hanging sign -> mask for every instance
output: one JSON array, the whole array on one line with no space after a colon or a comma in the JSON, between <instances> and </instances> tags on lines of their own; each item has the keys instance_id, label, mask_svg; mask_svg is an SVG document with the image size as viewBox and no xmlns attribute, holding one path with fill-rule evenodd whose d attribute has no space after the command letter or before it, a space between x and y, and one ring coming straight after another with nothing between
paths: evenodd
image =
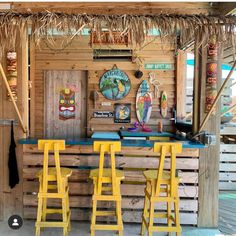
<instances>
[{"instance_id":1,"label":"hanging sign","mask_svg":"<svg viewBox=\"0 0 236 236\"><path fill-rule=\"evenodd\" d=\"M115 105L115 109L114 122L117 123L130 123L131 119L131 104L129 103L122 104L118 103L116 104Z\"/></svg>"},{"instance_id":2,"label":"hanging sign","mask_svg":"<svg viewBox=\"0 0 236 236\"><path fill-rule=\"evenodd\" d=\"M113 112L107 111L95 111L97 112L93 112L93 117L96 118L110 118L114 117L114 116Z\"/></svg>"},{"instance_id":3,"label":"hanging sign","mask_svg":"<svg viewBox=\"0 0 236 236\"><path fill-rule=\"evenodd\" d=\"M104 73L100 79L100 83L99 84L100 90L104 97L111 100L118 100L122 99L129 93L131 86L130 80L129 79L125 72L122 71L115 66L110 70Z\"/></svg>"},{"instance_id":4,"label":"hanging sign","mask_svg":"<svg viewBox=\"0 0 236 236\"><path fill-rule=\"evenodd\" d=\"M173 64L169 63L145 63L144 68L147 70L173 70L174 68Z\"/></svg>"}]
</instances>

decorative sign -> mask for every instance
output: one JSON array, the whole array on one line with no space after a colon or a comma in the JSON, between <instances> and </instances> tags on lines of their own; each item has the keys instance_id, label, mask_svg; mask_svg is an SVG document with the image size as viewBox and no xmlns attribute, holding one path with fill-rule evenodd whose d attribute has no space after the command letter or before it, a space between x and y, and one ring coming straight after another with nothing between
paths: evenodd
<instances>
[{"instance_id":1,"label":"decorative sign","mask_svg":"<svg viewBox=\"0 0 236 236\"><path fill-rule=\"evenodd\" d=\"M93 117L96 118L110 118L114 117L114 116L113 112L107 111L95 111L97 112L93 112Z\"/></svg>"},{"instance_id":2,"label":"decorative sign","mask_svg":"<svg viewBox=\"0 0 236 236\"><path fill-rule=\"evenodd\" d=\"M140 85L136 96L136 111L137 117L140 123L142 124L147 123L151 115L152 107L152 97L149 84L148 83L145 79Z\"/></svg>"},{"instance_id":3,"label":"decorative sign","mask_svg":"<svg viewBox=\"0 0 236 236\"><path fill-rule=\"evenodd\" d=\"M207 55L208 61L206 67L206 89L205 112L209 112L214 101L217 95L217 61L218 46L216 42L216 37L214 36L212 36L209 41L207 51Z\"/></svg>"},{"instance_id":4,"label":"decorative sign","mask_svg":"<svg viewBox=\"0 0 236 236\"><path fill-rule=\"evenodd\" d=\"M174 69L173 64L169 63L146 63L144 66L145 69L148 70L172 70Z\"/></svg>"},{"instance_id":5,"label":"decorative sign","mask_svg":"<svg viewBox=\"0 0 236 236\"><path fill-rule=\"evenodd\" d=\"M12 93L14 100L17 101L17 53L15 52L7 52L7 77L8 83ZM10 95L8 94L7 93L8 100L11 101Z\"/></svg>"},{"instance_id":6,"label":"decorative sign","mask_svg":"<svg viewBox=\"0 0 236 236\"><path fill-rule=\"evenodd\" d=\"M131 121L131 104L129 103L122 104L118 103L116 105L115 103L114 122L117 123L130 123Z\"/></svg>"},{"instance_id":7,"label":"decorative sign","mask_svg":"<svg viewBox=\"0 0 236 236\"><path fill-rule=\"evenodd\" d=\"M62 89L59 94L59 119L62 120L75 119L75 91L74 91L69 88L64 88L66 89Z\"/></svg>"},{"instance_id":8,"label":"decorative sign","mask_svg":"<svg viewBox=\"0 0 236 236\"><path fill-rule=\"evenodd\" d=\"M128 76L124 72L120 70L116 67L112 67L114 68L104 73L100 79L100 83L99 84L100 90L104 97L111 100L119 100L123 98L129 93L131 86L130 80L129 80Z\"/></svg>"},{"instance_id":9,"label":"decorative sign","mask_svg":"<svg viewBox=\"0 0 236 236\"><path fill-rule=\"evenodd\" d=\"M149 81L154 87L154 96L156 99L158 95L159 85L160 87L160 82L157 80L156 75L154 72L150 72L152 73L149 73Z\"/></svg>"}]
</instances>

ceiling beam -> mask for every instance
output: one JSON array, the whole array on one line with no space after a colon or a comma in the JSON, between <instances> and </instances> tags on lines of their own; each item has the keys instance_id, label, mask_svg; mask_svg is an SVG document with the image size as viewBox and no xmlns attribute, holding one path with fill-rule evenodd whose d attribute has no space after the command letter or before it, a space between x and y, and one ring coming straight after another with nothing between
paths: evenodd
<instances>
[{"instance_id":1,"label":"ceiling beam","mask_svg":"<svg viewBox=\"0 0 236 236\"><path fill-rule=\"evenodd\" d=\"M231 15L236 12L236 2L219 2L218 4L217 2L217 7L220 14L225 15Z\"/></svg>"},{"instance_id":2,"label":"ceiling beam","mask_svg":"<svg viewBox=\"0 0 236 236\"><path fill-rule=\"evenodd\" d=\"M12 10L20 12L41 12L47 10L54 12L74 13L81 14L85 13L90 14L108 14L106 15L125 14L145 15L154 14L203 14L207 15L212 12L212 6L207 2L173 2L169 3L163 2L12 2Z\"/></svg>"}]
</instances>

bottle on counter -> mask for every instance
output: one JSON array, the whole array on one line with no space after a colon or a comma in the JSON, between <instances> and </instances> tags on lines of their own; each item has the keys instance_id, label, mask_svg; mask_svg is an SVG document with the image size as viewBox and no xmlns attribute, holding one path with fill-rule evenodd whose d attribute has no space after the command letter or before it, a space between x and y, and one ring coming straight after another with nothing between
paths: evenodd
<instances>
[{"instance_id":1,"label":"bottle on counter","mask_svg":"<svg viewBox=\"0 0 236 236\"><path fill-rule=\"evenodd\" d=\"M157 131L160 133L164 132L163 131L163 126L162 121L159 121L158 123L158 127Z\"/></svg>"}]
</instances>

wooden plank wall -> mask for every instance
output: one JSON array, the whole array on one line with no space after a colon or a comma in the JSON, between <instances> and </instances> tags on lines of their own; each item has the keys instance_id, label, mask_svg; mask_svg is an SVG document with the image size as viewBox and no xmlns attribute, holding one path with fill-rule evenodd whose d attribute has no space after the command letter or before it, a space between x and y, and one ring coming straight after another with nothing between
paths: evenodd
<instances>
[{"instance_id":1,"label":"wooden plank wall","mask_svg":"<svg viewBox=\"0 0 236 236\"><path fill-rule=\"evenodd\" d=\"M236 191L236 172L235 174L236 166L236 145L234 144L221 144L220 147L220 156L219 175L219 190L222 191Z\"/></svg>"},{"instance_id":2,"label":"wooden plank wall","mask_svg":"<svg viewBox=\"0 0 236 236\"><path fill-rule=\"evenodd\" d=\"M104 72L112 68L115 64L127 73L131 81L132 86L129 94L123 99L115 102L125 102L131 103L132 113L132 123L136 121L135 106L135 97L139 85L143 79L148 79L148 75L150 71L145 70L142 79L135 79L134 74L135 70L138 68L136 64L128 61L93 61L93 51L90 45L88 36L82 36L74 39L71 43L61 46L62 42L62 37L57 37L55 45L50 45L43 40L38 48L37 46L35 50L31 50L31 61L32 65L31 78L33 85L31 100L32 106L30 107L34 110L34 114L31 113L31 133L36 137L42 137L44 126L44 89L43 70L88 70L88 85L87 98L92 90L97 90L99 93L99 100L97 103L97 111L113 110L114 101L110 107L102 107L100 102L107 101L99 91L99 79ZM175 57L174 44L166 38L163 44L159 38L145 45L143 49L138 51L139 56L143 59L144 63L172 63L175 69ZM164 130L169 131L173 130L173 125L170 119L172 115L171 111L175 104L175 91L176 93L175 72L174 70L161 70L155 71L158 79L161 84L160 91L165 90L169 98L168 103L169 108L167 118L163 119ZM87 114L88 112L87 122L88 132L91 128L96 131L101 130L118 130L123 124L114 124L113 118L105 119L93 118L94 105L93 101L88 100ZM155 131L158 122L161 118L159 106L160 98L156 98L153 103L153 112L149 123ZM131 47L123 46L123 49L131 49ZM112 45L112 48L116 48L116 45ZM152 84L150 89L154 90ZM125 126L131 126L129 124Z\"/></svg>"},{"instance_id":3,"label":"wooden plank wall","mask_svg":"<svg viewBox=\"0 0 236 236\"><path fill-rule=\"evenodd\" d=\"M124 170L125 178L121 186L123 222L141 222L141 215L143 207L145 180L142 174L143 170L155 168L158 164L158 157L153 157L152 148L143 148L123 147L121 153L116 156L116 167ZM70 192L70 207L72 211L72 220L90 220L91 212L92 201L91 196L93 192L93 183L88 179L90 169L94 168L98 166L99 156L92 153L92 146L68 146L64 152L60 155L61 165L74 169L73 173L69 180ZM198 207L198 162L199 150L195 149L183 149L183 153L177 158L177 168L181 177L181 182L179 188L179 194L181 199L180 204L181 225L197 225ZM23 170L23 193L24 219L35 219L36 215L37 205L38 179L36 177L37 171L42 168L43 154L38 151L36 145L24 145L24 150L23 161L24 165ZM102 203L100 207L107 208L112 208L112 203ZM59 206L60 202L56 201L49 201L49 206ZM54 163L51 155L49 165L53 165ZM166 205L160 204L158 209L163 209ZM168 168L169 161L166 161L166 168ZM106 159L106 166L109 162Z\"/></svg>"}]
</instances>

